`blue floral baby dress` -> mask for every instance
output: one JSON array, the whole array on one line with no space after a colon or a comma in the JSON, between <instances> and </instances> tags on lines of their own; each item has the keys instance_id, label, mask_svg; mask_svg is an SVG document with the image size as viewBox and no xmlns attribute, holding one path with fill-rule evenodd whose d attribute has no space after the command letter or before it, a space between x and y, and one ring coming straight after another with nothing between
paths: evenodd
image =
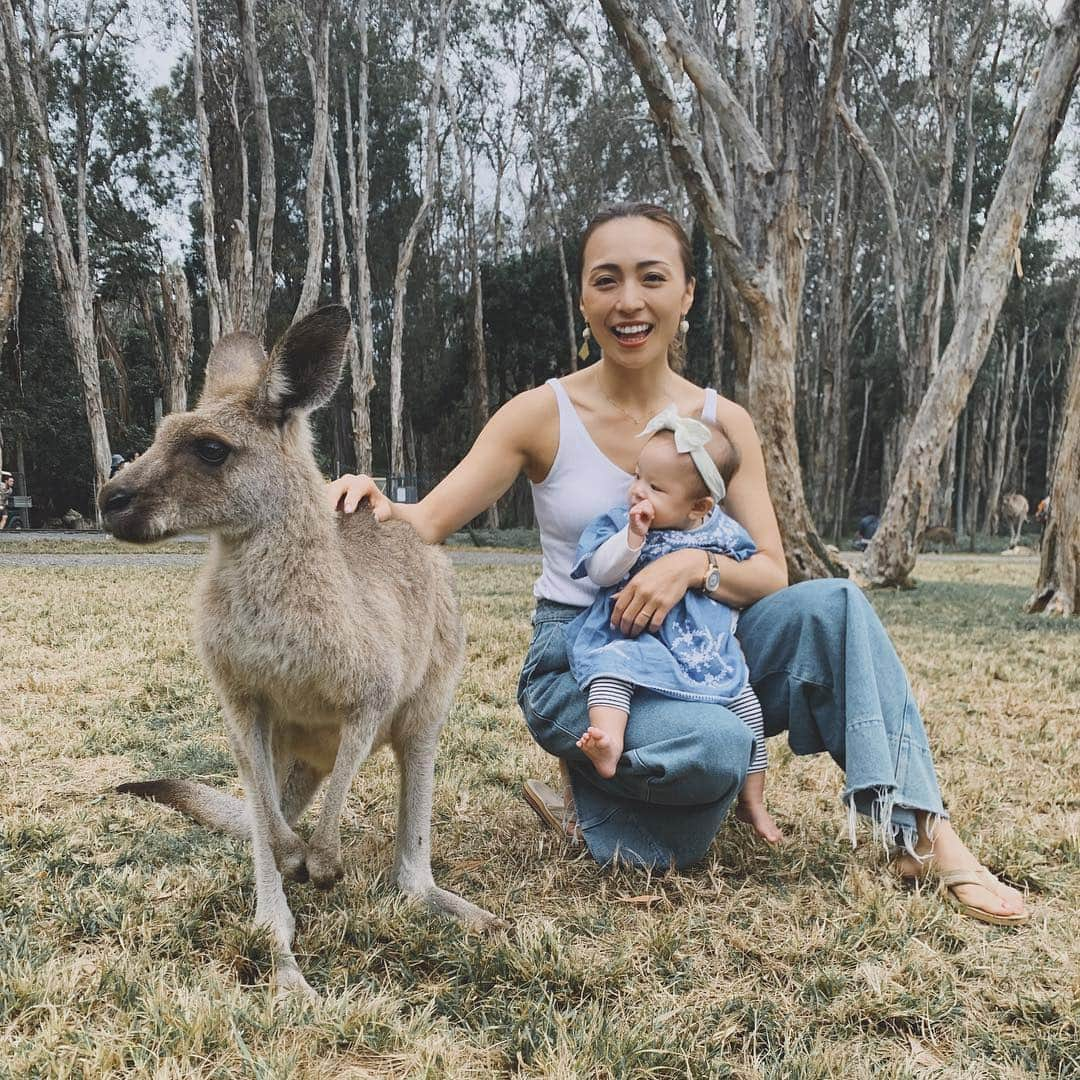
<instances>
[{"instance_id":1,"label":"blue floral baby dress","mask_svg":"<svg viewBox=\"0 0 1080 1080\"><path fill-rule=\"evenodd\" d=\"M673 551L689 547L716 552L741 561L756 553L755 545L746 530L718 507L694 530L649 530L637 561L617 585L602 589L592 604L566 625L566 640L572 674L583 691L597 676L618 678L670 697L723 704L737 697L746 686L749 671L734 632L737 615L732 608L692 589L673 607L656 633L645 631L635 638L627 637L610 625L615 595L643 566ZM596 518L581 535L571 578L587 577L586 562L605 541L628 525L629 508L621 505Z\"/></svg>"}]
</instances>

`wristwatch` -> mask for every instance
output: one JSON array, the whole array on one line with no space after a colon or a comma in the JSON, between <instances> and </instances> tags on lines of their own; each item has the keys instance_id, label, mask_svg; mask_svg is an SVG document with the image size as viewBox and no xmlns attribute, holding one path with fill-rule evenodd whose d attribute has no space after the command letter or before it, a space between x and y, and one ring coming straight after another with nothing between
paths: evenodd
<instances>
[{"instance_id":1,"label":"wristwatch","mask_svg":"<svg viewBox=\"0 0 1080 1080\"><path fill-rule=\"evenodd\" d=\"M714 552L707 552L708 567L703 586L703 592L707 594L711 594L720 586L721 574L719 562L719 555Z\"/></svg>"}]
</instances>

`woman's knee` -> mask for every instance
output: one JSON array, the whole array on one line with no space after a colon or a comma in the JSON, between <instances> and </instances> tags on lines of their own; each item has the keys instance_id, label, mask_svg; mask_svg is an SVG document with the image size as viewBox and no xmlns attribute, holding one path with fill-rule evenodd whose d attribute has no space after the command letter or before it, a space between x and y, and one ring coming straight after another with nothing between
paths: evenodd
<instances>
[{"instance_id":1,"label":"woman's knee","mask_svg":"<svg viewBox=\"0 0 1080 1080\"><path fill-rule=\"evenodd\" d=\"M712 787L711 798L702 801L717 801L737 793L743 785L753 750L753 735L745 723L735 715L724 710L713 723L704 726L700 733L702 742L699 760L704 763L707 778L706 783Z\"/></svg>"},{"instance_id":2,"label":"woman's knee","mask_svg":"<svg viewBox=\"0 0 1080 1080\"><path fill-rule=\"evenodd\" d=\"M744 782L753 746L753 736L744 723L727 710L704 706L699 714L700 722L660 742L637 748L628 752L633 771L639 771L646 784L648 801L670 805L704 805L735 797Z\"/></svg>"},{"instance_id":3,"label":"woman's knee","mask_svg":"<svg viewBox=\"0 0 1080 1080\"><path fill-rule=\"evenodd\" d=\"M799 583L781 592L778 596L786 596L793 610L797 613L813 617L824 614L831 615L853 606L862 607L868 603L861 589L851 579L839 578L824 578Z\"/></svg>"}]
</instances>

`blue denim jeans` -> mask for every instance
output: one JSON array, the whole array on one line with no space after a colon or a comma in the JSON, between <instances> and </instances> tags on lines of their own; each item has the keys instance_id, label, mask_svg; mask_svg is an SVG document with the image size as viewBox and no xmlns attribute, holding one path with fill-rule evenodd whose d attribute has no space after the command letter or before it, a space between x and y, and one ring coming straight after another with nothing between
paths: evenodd
<instances>
[{"instance_id":1,"label":"blue denim jeans","mask_svg":"<svg viewBox=\"0 0 1080 1080\"><path fill-rule=\"evenodd\" d=\"M913 850L916 810L946 818L925 731L903 668L880 621L858 587L844 580L828 579L794 585L762 599L741 614L737 632L749 665L751 682L762 703L767 737L786 731L795 754L829 753L846 774L843 797L848 807L853 843L855 813L868 815L887 842ZM518 700L535 741L568 765L579 821L589 852L602 864L621 862L647 867L688 866L704 856L745 778L754 745L746 724L724 707L677 700L639 689L634 694L622 758L613 779L601 779L576 743L588 725L586 698L569 673L563 628L581 609L541 599L534 615L534 636L519 679Z\"/></svg>"}]
</instances>

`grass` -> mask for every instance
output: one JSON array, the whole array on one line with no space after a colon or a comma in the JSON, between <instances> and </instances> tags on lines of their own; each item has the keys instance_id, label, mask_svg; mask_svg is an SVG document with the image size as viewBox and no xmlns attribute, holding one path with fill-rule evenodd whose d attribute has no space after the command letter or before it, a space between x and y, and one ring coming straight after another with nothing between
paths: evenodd
<instances>
[{"instance_id":1,"label":"grass","mask_svg":"<svg viewBox=\"0 0 1080 1080\"><path fill-rule=\"evenodd\" d=\"M1029 891L1035 918L1018 932L961 920L932 893L910 894L891 879L867 832L853 854L846 841L838 771L827 760L793 758L781 739L772 742L769 803L790 840L780 852L767 851L735 823L724 826L705 865L683 874L606 873L540 831L517 791L527 775L554 779L553 763L529 740L513 700L517 669L529 638L530 567L465 567L458 572L469 628L469 664L441 745L434 816L435 878L512 921L510 930L484 939L421 913L395 896L386 882L393 832L394 775L389 755L365 765L345 813L346 879L328 895L291 885L300 962L325 1001L315 1008L270 1005L268 943L250 928L254 898L246 846L211 833L162 808L111 794L116 782L155 775L197 775L225 788L236 784L213 695L194 657L187 624L189 568L0 568L0 603L6 672L0 724L0 1077L725 1077L1067 1077L1079 1071L1077 911L1080 907L1076 718L1080 711L1080 623L1052 623L1020 613L1036 568L997 560L922 563L918 591L872 595L911 673L954 819L981 858Z\"/></svg>"},{"instance_id":2,"label":"grass","mask_svg":"<svg viewBox=\"0 0 1080 1080\"><path fill-rule=\"evenodd\" d=\"M161 554L184 554L199 555L206 551L207 543L203 538L187 540L176 539L138 547L115 540L103 534L94 534L93 538L80 539L72 538L40 538L31 533L22 533L18 539L10 537L0 538L0 555L70 555L110 554L117 555L137 553L146 555Z\"/></svg>"}]
</instances>

